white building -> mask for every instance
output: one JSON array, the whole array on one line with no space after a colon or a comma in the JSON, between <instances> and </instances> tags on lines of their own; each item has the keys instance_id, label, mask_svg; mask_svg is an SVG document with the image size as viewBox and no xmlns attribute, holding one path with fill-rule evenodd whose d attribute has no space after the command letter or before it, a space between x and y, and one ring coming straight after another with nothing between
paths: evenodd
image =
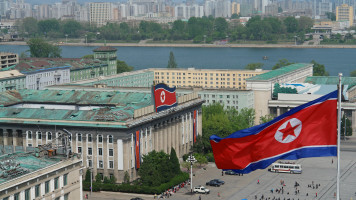
<instances>
[{"instance_id":1,"label":"white building","mask_svg":"<svg viewBox=\"0 0 356 200\"><path fill-rule=\"evenodd\" d=\"M70 82L70 66L65 66L61 67L55 67L43 69L38 70L24 73L25 75L26 73L26 88L28 89L41 90L46 86L61 84Z\"/></svg>"},{"instance_id":2,"label":"white building","mask_svg":"<svg viewBox=\"0 0 356 200\"><path fill-rule=\"evenodd\" d=\"M112 20L112 7L111 3L89 3L89 20L90 24L95 24L98 26L102 26L106 24L108 20L109 21Z\"/></svg>"}]
</instances>

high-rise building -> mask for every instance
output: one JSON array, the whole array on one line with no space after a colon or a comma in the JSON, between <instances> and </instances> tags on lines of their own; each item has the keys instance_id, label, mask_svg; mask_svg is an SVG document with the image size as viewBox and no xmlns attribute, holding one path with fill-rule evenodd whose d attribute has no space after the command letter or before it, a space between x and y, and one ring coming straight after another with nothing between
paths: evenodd
<instances>
[{"instance_id":1,"label":"high-rise building","mask_svg":"<svg viewBox=\"0 0 356 200\"><path fill-rule=\"evenodd\" d=\"M236 2L232 2L231 5L231 14L235 14L239 15L240 13L240 4Z\"/></svg>"},{"instance_id":2,"label":"high-rise building","mask_svg":"<svg viewBox=\"0 0 356 200\"><path fill-rule=\"evenodd\" d=\"M108 20L109 22L112 18L112 14L111 3L90 3L89 6L89 20L90 24L94 25L101 26L105 25Z\"/></svg>"},{"instance_id":3,"label":"high-rise building","mask_svg":"<svg viewBox=\"0 0 356 200\"><path fill-rule=\"evenodd\" d=\"M342 4L341 6L337 6L336 9L336 20L339 21L349 21L349 25L352 26L353 24L354 15L353 14L353 7L346 4Z\"/></svg>"}]
</instances>

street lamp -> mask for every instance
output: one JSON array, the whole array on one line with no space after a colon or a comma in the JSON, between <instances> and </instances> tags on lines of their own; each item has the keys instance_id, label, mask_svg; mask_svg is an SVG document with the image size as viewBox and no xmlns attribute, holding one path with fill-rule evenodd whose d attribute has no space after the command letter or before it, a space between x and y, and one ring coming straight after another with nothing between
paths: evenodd
<instances>
[{"instance_id":1,"label":"street lamp","mask_svg":"<svg viewBox=\"0 0 356 200\"><path fill-rule=\"evenodd\" d=\"M206 37L208 36L204 35L204 44L206 44Z\"/></svg>"},{"instance_id":2,"label":"street lamp","mask_svg":"<svg viewBox=\"0 0 356 200\"><path fill-rule=\"evenodd\" d=\"M87 45L87 35L85 35L85 45Z\"/></svg>"},{"instance_id":3,"label":"street lamp","mask_svg":"<svg viewBox=\"0 0 356 200\"><path fill-rule=\"evenodd\" d=\"M191 172L190 184L191 186L191 193L193 193L192 184L193 186L192 175L193 177L192 169L193 163L197 161L196 160L192 154L192 151L190 154L191 154L188 158L187 161L188 162L190 162L191 166L190 168Z\"/></svg>"},{"instance_id":4,"label":"street lamp","mask_svg":"<svg viewBox=\"0 0 356 200\"><path fill-rule=\"evenodd\" d=\"M295 40L295 45L297 45L297 37L299 36L294 36Z\"/></svg>"},{"instance_id":5,"label":"street lamp","mask_svg":"<svg viewBox=\"0 0 356 200\"><path fill-rule=\"evenodd\" d=\"M65 34L66 39L66 43L67 45L67 40L68 34Z\"/></svg>"},{"instance_id":6,"label":"street lamp","mask_svg":"<svg viewBox=\"0 0 356 200\"><path fill-rule=\"evenodd\" d=\"M90 170L90 191L91 191L90 195L92 195L92 179L93 167L90 167L89 165L88 169ZM89 155L88 157L87 155L87 159L90 159Z\"/></svg>"}]
</instances>

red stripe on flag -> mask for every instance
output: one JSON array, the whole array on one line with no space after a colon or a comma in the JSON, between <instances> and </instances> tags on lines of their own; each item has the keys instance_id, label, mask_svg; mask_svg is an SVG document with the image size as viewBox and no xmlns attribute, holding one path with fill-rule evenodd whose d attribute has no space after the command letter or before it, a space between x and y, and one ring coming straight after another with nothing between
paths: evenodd
<instances>
[{"instance_id":1,"label":"red stripe on flag","mask_svg":"<svg viewBox=\"0 0 356 200\"><path fill-rule=\"evenodd\" d=\"M195 144L197 137L197 132L196 121L196 117L197 113L195 109L194 111L193 124L193 136L194 140L193 140Z\"/></svg>"},{"instance_id":2,"label":"red stripe on flag","mask_svg":"<svg viewBox=\"0 0 356 200\"><path fill-rule=\"evenodd\" d=\"M336 145L337 141L337 117L336 100L329 100L322 103L310 106L283 119L275 123L264 129L260 133L240 138L226 138L217 143L211 139L211 143L216 164L219 169L243 169L251 163L279 155L298 148L310 146L315 146ZM295 134L292 130L296 129L298 125L287 124L284 128L280 128L282 124L293 118L300 120L301 124L301 130L298 136L292 141L288 143L285 143L277 141L276 137L277 130L282 133L279 138L283 140L289 136Z\"/></svg>"}]
</instances>

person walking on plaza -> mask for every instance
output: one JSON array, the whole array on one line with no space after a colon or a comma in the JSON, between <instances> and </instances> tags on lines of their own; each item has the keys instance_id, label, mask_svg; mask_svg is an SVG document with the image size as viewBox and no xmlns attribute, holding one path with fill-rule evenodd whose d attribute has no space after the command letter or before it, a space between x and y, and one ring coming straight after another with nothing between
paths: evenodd
<instances>
[{"instance_id":1,"label":"person walking on plaza","mask_svg":"<svg viewBox=\"0 0 356 200\"><path fill-rule=\"evenodd\" d=\"M258 178L257 184L261 184L260 183Z\"/></svg>"},{"instance_id":2,"label":"person walking on plaza","mask_svg":"<svg viewBox=\"0 0 356 200\"><path fill-rule=\"evenodd\" d=\"M201 195L199 195L199 200L201 200Z\"/></svg>"}]
</instances>

